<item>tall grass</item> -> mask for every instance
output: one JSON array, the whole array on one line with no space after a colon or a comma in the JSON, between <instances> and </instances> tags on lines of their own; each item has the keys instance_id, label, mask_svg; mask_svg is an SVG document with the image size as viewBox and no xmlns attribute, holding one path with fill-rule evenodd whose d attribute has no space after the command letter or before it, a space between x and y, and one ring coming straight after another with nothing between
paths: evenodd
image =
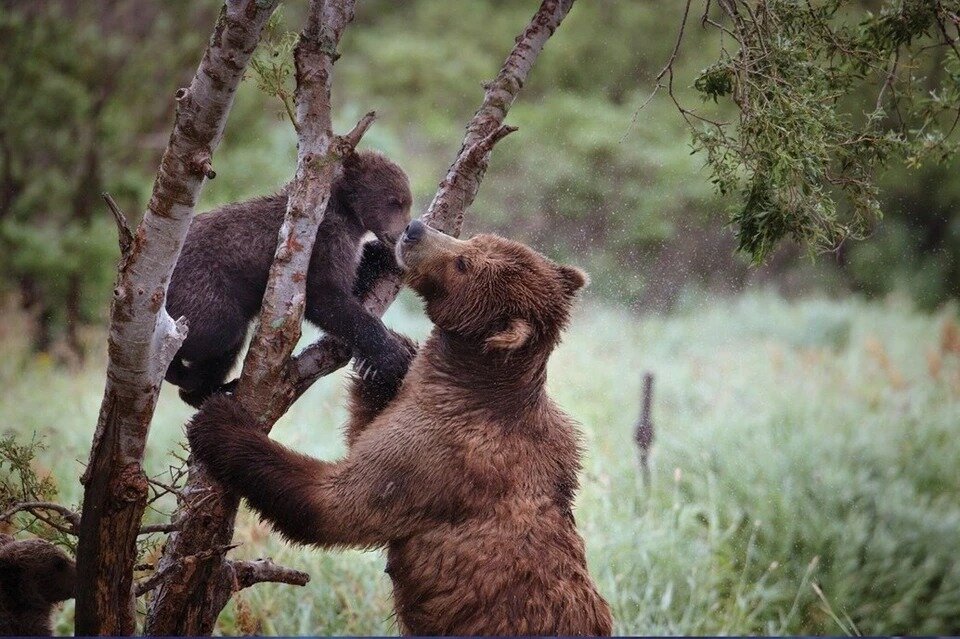
<instances>
[{"instance_id":1,"label":"tall grass","mask_svg":"<svg viewBox=\"0 0 960 639\"><path fill-rule=\"evenodd\" d=\"M767 294L688 309L667 317L641 319L610 308L585 303L550 365L550 390L558 402L582 423L588 453L576 513L600 590L612 604L618 633L645 634L901 634L960 634L960 404L960 349L949 337L957 312L951 308L934 317L918 313L901 302L868 303L856 300L785 302ZM308 587L260 585L241 593L220 618L220 631L295 634L394 634L389 588L381 552L328 552L287 546L246 511L239 520L237 557L270 556L311 573ZM51 446L37 462L57 477L65 501L78 502L81 492L76 480L87 454L102 388L103 349L78 373L68 374L26 356L15 318L0 324L1 427L26 435L38 430ZM278 440L310 454L332 459L343 452L338 429L344 419L342 375L320 381L274 429ZM639 483L632 441L643 371L655 373L654 418L656 429L650 488ZM165 387L151 434L148 472L162 472L191 412ZM422 337L429 327L410 299L392 310L388 323ZM58 630L69 632L73 610L66 606Z\"/></svg>"}]
</instances>

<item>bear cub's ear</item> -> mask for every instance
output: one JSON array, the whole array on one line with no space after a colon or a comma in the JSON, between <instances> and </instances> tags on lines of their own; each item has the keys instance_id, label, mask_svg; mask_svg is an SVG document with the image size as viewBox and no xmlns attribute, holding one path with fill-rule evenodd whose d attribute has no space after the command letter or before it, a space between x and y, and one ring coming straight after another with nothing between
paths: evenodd
<instances>
[{"instance_id":1,"label":"bear cub's ear","mask_svg":"<svg viewBox=\"0 0 960 639\"><path fill-rule=\"evenodd\" d=\"M559 264L558 268L563 282L564 289L568 294L573 295L580 289L589 283L589 277L586 272L578 268Z\"/></svg>"},{"instance_id":2,"label":"bear cub's ear","mask_svg":"<svg viewBox=\"0 0 960 639\"><path fill-rule=\"evenodd\" d=\"M520 348L526 343L533 333L533 328L527 321L520 318L515 318L510 321L507 327L503 330L486 339L485 343L487 350L514 350Z\"/></svg>"}]
</instances>

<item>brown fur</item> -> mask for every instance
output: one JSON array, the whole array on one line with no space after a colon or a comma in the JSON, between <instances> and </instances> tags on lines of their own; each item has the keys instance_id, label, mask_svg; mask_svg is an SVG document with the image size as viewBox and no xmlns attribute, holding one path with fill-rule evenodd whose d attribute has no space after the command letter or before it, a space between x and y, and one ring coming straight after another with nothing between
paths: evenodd
<instances>
[{"instance_id":1,"label":"brown fur","mask_svg":"<svg viewBox=\"0 0 960 639\"><path fill-rule=\"evenodd\" d=\"M191 225L169 286L166 306L172 318L187 317L189 334L167 371L166 380L181 387L181 397L195 408L224 382L242 348L249 324L259 311L287 205L287 194L280 194L225 206L197 217ZM361 240L368 231L391 246L409 221L412 198L407 177L397 165L376 152L360 152L345 159L343 177L334 185L325 215L317 233L307 277L305 317L309 322L351 344L356 355L370 362L378 372L379 381L397 386L409 365L401 343L392 338L381 321L365 310L353 292L370 286L368 282L356 281ZM384 261L382 251L366 250L360 280L372 280Z\"/></svg>"},{"instance_id":2,"label":"brown fur","mask_svg":"<svg viewBox=\"0 0 960 639\"><path fill-rule=\"evenodd\" d=\"M0 636L47 636L51 634L50 617L54 604L75 597L76 573L74 561L51 543L37 539L15 541L4 534L0 540Z\"/></svg>"},{"instance_id":3,"label":"brown fur","mask_svg":"<svg viewBox=\"0 0 960 639\"><path fill-rule=\"evenodd\" d=\"M353 384L348 456L337 462L324 462L295 453L270 440L230 396L211 397L187 429L193 452L221 482L239 492L290 540L322 546L387 547L397 617L404 632L420 635L608 635L613 628L609 609L588 575L583 544L571 513L581 459L576 425L546 396L546 363L565 325L577 290L586 282L583 272L554 263L521 244L493 236L478 236L464 243L433 232L413 231L414 221L397 250L408 269L407 281L423 298L436 328L416 357L396 397L389 401L359 378Z\"/></svg>"}]
</instances>

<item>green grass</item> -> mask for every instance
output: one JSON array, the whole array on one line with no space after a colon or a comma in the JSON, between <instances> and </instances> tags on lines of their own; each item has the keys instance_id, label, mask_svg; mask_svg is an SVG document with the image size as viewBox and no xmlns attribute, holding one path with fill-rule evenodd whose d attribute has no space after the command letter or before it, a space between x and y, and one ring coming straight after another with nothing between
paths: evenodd
<instances>
[{"instance_id":1,"label":"green grass","mask_svg":"<svg viewBox=\"0 0 960 639\"><path fill-rule=\"evenodd\" d=\"M664 318L641 318L594 304L584 304L550 366L550 388L555 399L582 424L587 453L576 515L598 586L612 605L618 634L779 634L960 634L960 456L960 354L941 347L942 326L956 322L954 308L929 317L896 300L878 303L814 300L790 303L765 294L691 308ZM241 593L241 612L231 603L220 618L220 631L227 635L250 627L249 617L260 620L264 634L393 634L389 588L381 552L328 552L287 546L246 512L237 525L240 557L270 556L313 575L307 588L260 585ZM102 348L84 369L72 375L25 356L15 319L0 327L3 427L26 436L38 430L50 445L37 462L56 475L65 501L75 502L102 391ZM275 428L276 438L307 453L331 459L343 451L338 428L344 419L342 376L320 381ZM656 433L650 489L639 484L632 438L643 371L655 373L654 414ZM165 387L151 434L148 471L161 473L190 413ZM389 323L419 337L429 328L410 300L391 311ZM70 632L71 605L62 612L58 631Z\"/></svg>"}]
</instances>

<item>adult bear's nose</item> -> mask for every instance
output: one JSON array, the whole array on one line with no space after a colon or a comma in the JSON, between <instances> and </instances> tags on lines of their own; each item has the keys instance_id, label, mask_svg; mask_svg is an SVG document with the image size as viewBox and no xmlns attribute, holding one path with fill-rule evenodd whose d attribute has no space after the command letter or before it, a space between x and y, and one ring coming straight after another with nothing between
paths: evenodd
<instances>
[{"instance_id":1,"label":"adult bear's nose","mask_svg":"<svg viewBox=\"0 0 960 639\"><path fill-rule=\"evenodd\" d=\"M404 235L404 242L414 243L420 241L426 233L428 227L419 220L413 220L407 225Z\"/></svg>"}]
</instances>

